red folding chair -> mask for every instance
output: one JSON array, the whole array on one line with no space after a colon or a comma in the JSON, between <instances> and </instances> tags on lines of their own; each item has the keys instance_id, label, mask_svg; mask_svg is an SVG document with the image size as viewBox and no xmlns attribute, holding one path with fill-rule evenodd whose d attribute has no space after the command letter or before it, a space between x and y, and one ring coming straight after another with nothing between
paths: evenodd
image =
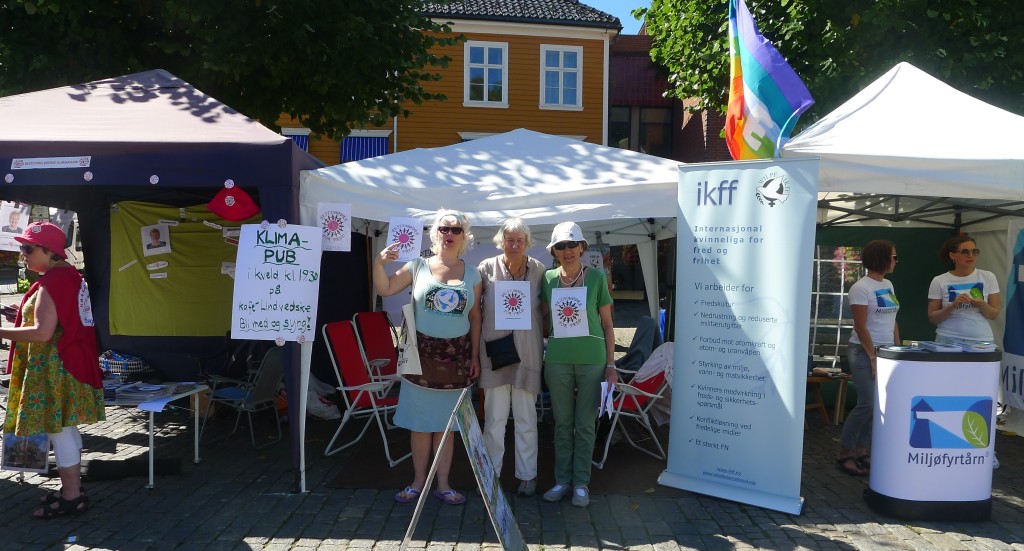
<instances>
[{"instance_id":1,"label":"red folding chair","mask_svg":"<svg viewBox=\"0 0 1024 551\"><path fill-rule=\"evenodd\" d=\"M613 398L612 420L601 459L592 463L601 470L606 462L614 431L618 428L631 446L654 458L662 460L667 458L651 423L649 413L654 404L663 397L668 385L665 371L661 371L652 377L642 382L616 383ZM650 436L656 452L642 446L630 436L629 431L620 425L620 420L633 419L643 427ZM620 369L620 377L624 374Z\"/></svg>"},{"instance_id":2,"label":"red folding chair","mask_svg":"<svg viewBox=\"0 0 1024 551\"><path fill-rule=\"evenodd\" d=\"M396 346L398 339L397 331L393 325L387 312L361 312L354 314L353 319L359 340L360 349L372 375L377 378L397 378L397 364L398 360Z\"/></svg>"},{"instance_id":3,"label":"red folding chair","mask_svg":"<svg viewBox=\"0 0 1024 551\"><path fill-rule=\"evenodd\" d=\"M385 426L393 428L385 417L397 407L397 397L378 398L379 394L386 393L394 380L374 380L360 350L354 324L348 320L328 323L323 326L322 331L338 381L338 388L344 401L345 408L340 425L325 449L324 454L330 456L360 441L374 420L378 426L388 463L392 467L411 456L411 452L398 459L392 459L390 452ZM359 435L343 445L333 447L349 420L366 418L365 423Z\"/></svg>"}]
</instances>

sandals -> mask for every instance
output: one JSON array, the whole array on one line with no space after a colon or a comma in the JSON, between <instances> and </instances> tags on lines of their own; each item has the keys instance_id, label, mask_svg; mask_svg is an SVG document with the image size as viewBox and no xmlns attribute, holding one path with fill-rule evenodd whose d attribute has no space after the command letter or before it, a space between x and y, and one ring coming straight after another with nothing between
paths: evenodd
<instances>
[{"instance_id":1,"label":"sandals","mask_svg":"<svg viewBox=\"0 0 1024 551\"><path fill-rule=\"evenodd\" d=\"M42 520L47 520L59 516L80 514L86 511L88 498L83 494L78 497L70 500L67 500L62 497L57 497L55 501L46 503L41 509L37 510L38 514L33 514L34 518Z\"/></svg>"},{"instance_id":2,"label":"sandals","mask_svg":"<svg viewBox=\"0 0 1024 551\"><path fill-rule=\"evenodd\" d=\"M394 495L394 500L399 503L409 503L417 500L422 491L415 489L410 486L408 486Z\"/></svg>"},{"instance_id":3,"label":"sandals","mask_svg":"<svg viewBox=\"0 0 1024 551\"><path fill-rule=\"evenodd\" d=\"M836 461L838 468L844 472L853 476L865 476L869 473L862 465L856 457L851 456L841 458L837 458Z\"/></svg>"},{"instance_id":4,"label":"sandals","mask_svg":"<svg viewBox=\"0 0 1024 551\"><path fill-rule=\"evenodd\" d=\"M866 470L870 470L871 462L871 456L867 454L864 455L856 456L855 459L862 468Z\"/></svg>"},{"instance_id":5,"label":"sandals","mask_svg":"<svg viewBox=\"0 0 1024 551\"><path fill-rule=\"evenodd\" d=\"M460 505L465 504L467 500L465 496L452 489L448 490L443 492L437 491L432 492L433 497L437 498L449 505Z\"/></svg>"},{"instance_id":6,"label":"sandals","mask_svg":"<svg viewBox=\"0 0 1024 551\"><path fill-rule=\"evenodd\" d=\"M40 498L40 501L45 504L49 505L57 502L60 497L62 497L62 488L58 488L58 489L46 494ZM86 491L83 485L80 489L81 495L86 496Z\"/></svg>"}]
</instances>

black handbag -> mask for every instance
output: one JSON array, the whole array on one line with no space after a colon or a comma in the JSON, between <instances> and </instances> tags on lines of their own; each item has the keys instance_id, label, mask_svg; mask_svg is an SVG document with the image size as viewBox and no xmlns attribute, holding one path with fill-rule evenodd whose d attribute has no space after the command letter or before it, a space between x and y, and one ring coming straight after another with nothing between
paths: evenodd
<instances>
[{"instance_id":1,"label":"black handbag","mask_svg":"<svg viewBox=\"0 0 1024 551\"><path fill-rule=\"evenodd\" d=\"M492 370L497 370L509 365L517 364L521 361L514 343L513 332L504 337L491 341L485 342L486 351L488 356L491 360Z\"/></svg>"}]
</instances>

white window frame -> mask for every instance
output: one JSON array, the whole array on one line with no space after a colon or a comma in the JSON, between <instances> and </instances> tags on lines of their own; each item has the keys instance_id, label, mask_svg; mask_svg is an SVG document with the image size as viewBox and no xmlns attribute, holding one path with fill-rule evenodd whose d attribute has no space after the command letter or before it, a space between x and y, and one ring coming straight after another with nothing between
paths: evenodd
<instances>
[{"instance_id":1,"label":"white window frame","mask_svg":"<svg viewBox=\"0 0 1024 551\"><path fill-rule=\"evenodd\" d=\"M507 42L472 41L467 41L464 45L464 97L463 106L470 107L508 108L509 89L508 70L509 48ZM493 101L487 100L487 70L495 67L487 63L488 58L486 48L501 48L502 52L502 101ZM482 67L484 71L484 100L470 100L470 50L474 47L485 47L484 65L472 64L472 67Z\"/></svg>"},{"instance_id":2,"label":"white window frame","mask_svg":"<svg viewBox=\"0 0 1024 551\"><path fill-rule=\"evenodd\" d=\"M541 44L540 51L539 100L539 108L543 109L577 111L582 111L583 73L583 47L579 46L556 45L552 44ZM559 103L547 103L545 89L547 67L545 65L547 53L553 51L559 52L560 56L565 52L574 52L577 56L577 69L558 68L559 74ZM576 105L565 104L561 102L563 95L563 75L570 72L577 75Z\"/></svg>"}]
</instances>

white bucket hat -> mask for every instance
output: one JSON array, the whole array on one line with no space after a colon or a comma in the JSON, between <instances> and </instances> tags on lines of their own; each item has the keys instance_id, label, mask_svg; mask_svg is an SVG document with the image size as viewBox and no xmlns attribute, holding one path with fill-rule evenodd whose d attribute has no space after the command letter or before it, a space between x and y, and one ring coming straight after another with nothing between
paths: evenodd
<instances>
[{"instance_id":1,"label":"white bucket hat","mask_svg":"<svg viewBox=\"0 0 1024 551\"><path fill-rule=\"evenodd\" d=\"M581 228L575 222L563 222L555 226L552 232L551 240L547 247L548 252L552 254L552 247L557 243L565 241L576 241L581 242L589 246L588 242L584 237Z\"/></svg>"}]
</instances>

